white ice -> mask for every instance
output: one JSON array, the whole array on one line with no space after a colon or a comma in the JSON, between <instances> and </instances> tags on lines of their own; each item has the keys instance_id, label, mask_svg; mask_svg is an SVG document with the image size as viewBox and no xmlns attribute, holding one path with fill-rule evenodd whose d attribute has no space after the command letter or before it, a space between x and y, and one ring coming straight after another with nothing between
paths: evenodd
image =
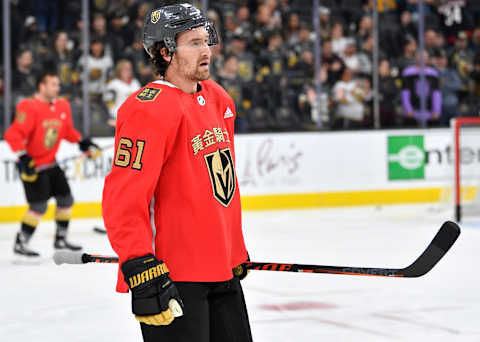
<instances>
[{"instance_id":1,"label":"white ice","mask_svg":"<svg viewBox=\"0 0 480 342\"><path fill-rule=\"evenodd\" d=\"M459 240L431 272L420 278L408 279L260 271L252 271L243 283L255 342L309 341L480 341L480 288L479 284L480 226L465 223ZM108 264L68 265L56 266L48 257L52 256L53 222L42 222L30 246L41 251L44 257L41 263L36 265L16 264L12 253L13 239L19 224L0 225L0 342L44 341L52 342L77 341L141 341L139 326L130 312L130 295L117 294L114 290L117 266ZM246 241L252 260L260 261L352 266L390 267L406 267L424 250L448 215L443 212L432 211L423 206L394 207L258 212L244 212L244 230ZM106 236L93 232L93 226L102 226L101 220L74 220L71 224L71 240L85 245L85 251L91 253L112 254Z\"/></svg>"}]
</instances>

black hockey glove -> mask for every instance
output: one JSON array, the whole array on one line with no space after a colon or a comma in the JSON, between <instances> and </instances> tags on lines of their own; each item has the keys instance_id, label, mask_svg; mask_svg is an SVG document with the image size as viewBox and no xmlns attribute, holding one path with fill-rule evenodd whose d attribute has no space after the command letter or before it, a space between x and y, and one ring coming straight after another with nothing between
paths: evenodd
<instances>
[{"instance_id":1,"label":"black hockey glove","mask_svg":"<svg viewBox=\"0 0 480 342\"><path fill-rule=\"evenodd\" d=\"M145 256L132 259L125 262L120 266L125 280L129 286L132 293L132 310L137 320L145 324L158 326L171 324L175 317L183 316L183 303L175 286L169 277L169 272L166 266L162 261L158 261L154 255L150 254Z\"/></svg>"},{"instance_id":2,"label":"black hockey glove","mask_svg":"<svg viewBox=\"0 0 480 342\"><path fill-rule=\"evenodd\" d=\"M37 171L36 172L34 161L31 156L27 154L24 154L19 157L18 166L19 171L21 179L26 182L34 182L37 180L38 176Z\"/></svg>"},{"instance_id":3,"label":"black hockey glove","mask_svg":"<svg viewBox=\"0 0 480 342\"><path fill-rule=\"evenodd\" d=\"M101 155L101 150L99 146L91 141L89 138L85 138L78 143L79 147L82 152L88 152L88 158L93 159L95 159Z\"/></svg>"}]
</instances>

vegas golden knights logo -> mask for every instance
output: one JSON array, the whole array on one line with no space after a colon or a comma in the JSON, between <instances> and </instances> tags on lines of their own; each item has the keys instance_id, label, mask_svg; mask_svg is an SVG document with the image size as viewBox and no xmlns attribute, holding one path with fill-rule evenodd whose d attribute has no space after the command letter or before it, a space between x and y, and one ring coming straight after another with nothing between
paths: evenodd
<instances>
[{"instance_id":1,"label":"vegas golden knights logo","mask_svg":"<svg viewBox=\"0 0 480 342\"><path fill-rule=\"evenodd\" d=\"M52 148L56 144L58 137L58 130L55 128L47 128L44 139L44 146L48 149Z\"/></svg>"},{"instance_id":2,"label":"vegas golden knights logo","mask_svg":"<svg viewBox=\"0 0 480 342\"><path fill-rule=\"evenodd\" d=\"M160 18L160 13L161 11L159 10L157 10L151 13L151 22L154 24L156 24Z\"/></svg>"},{"instance_id":3,"label":"vegas golden knights logo","mask_svg":"<svg viewBox=\"0 0 480 342\"><path fill-rule=\"evenodd\" d=\"M235 192L236 182L235 177L234 166L232 157L229 147L221 150L219 149L214 152L204 156L209 173L211 181L213 194L216 200L226 207L230 204Z\"/></svg>"}]
</instances>

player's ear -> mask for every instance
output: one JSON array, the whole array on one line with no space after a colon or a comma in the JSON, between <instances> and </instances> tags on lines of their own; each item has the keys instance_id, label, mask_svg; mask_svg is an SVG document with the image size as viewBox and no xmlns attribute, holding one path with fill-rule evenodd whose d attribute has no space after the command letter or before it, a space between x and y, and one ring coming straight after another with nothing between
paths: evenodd
<instances>
[{"instance_id":1,"label":"player's ear","mask_svg":"<svg viewBox=\"0 0 480 342\"><path fill-rule=\"evenodd\" d=\"M164 48L161 48L160 53L162 57L163 57L166 62L170 62L171 54L166 47L162 47Z\"/></svg>"}]
</instances>

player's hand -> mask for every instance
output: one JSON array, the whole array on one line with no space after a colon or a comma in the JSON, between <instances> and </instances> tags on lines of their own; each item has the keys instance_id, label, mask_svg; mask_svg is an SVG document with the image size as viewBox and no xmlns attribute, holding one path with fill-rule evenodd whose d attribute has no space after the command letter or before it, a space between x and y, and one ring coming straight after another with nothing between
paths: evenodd
<instances>
[{"instance_id":1,"label":"player's hand","mask_svg":"<svg viewBox=\"0 0 480 342\"><path fill-rule=\"evenodd\" d=\"M124 278L132 293L132 310L137 320L145 324L158 326L171 324L175 317L183 316L183 310L184 306L177 289L169 277L169 272L166 266L162 261L158 261L154 255L150 254L145 256L132 259L124 262L121 266Z\"/></svg>"},{"instance_id":2,"label":"player's hand","mask_svg":"<svg viewBox=\"0 0 480 342\"><path fill-rule=\"evenodd\" d=\"M20 174L20 177L23 181L28 182L34 182L37 180L38 176L37 171L36 173L35 165L34 161L31 156L27 154L24 154L19 157L18 166Z\"/></svg>"},{"instance_id":3,"label":"player's hand","mask_svg":"<svg viewBox=\"0 0 480 342\"><path fill-rule=\"evenodd\" d=\"M85 138L79 142L79 147L82 152L88 152L88 158L92 159L96 159L97 158L101 155L101 150L99 146L91 141L89 138Z\"/></svg>"}]
</instances>

